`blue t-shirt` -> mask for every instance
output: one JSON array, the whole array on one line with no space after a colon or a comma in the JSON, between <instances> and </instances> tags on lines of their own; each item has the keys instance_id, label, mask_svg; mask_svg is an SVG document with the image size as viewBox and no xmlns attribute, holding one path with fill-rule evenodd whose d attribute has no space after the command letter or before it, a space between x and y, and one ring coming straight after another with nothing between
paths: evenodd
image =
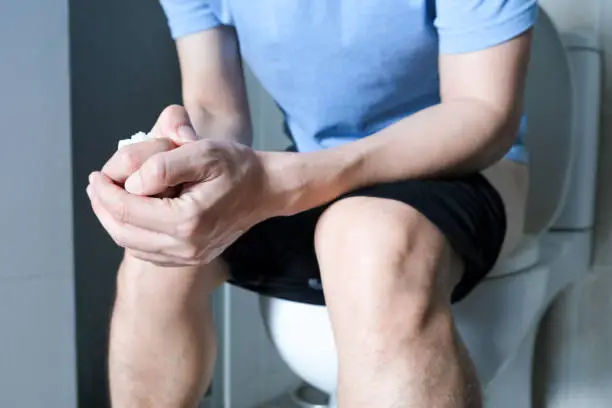
<instances>
[{"instance_id":1,"label":"blue t-shirt","mask_svg":"<svg viewBox=\"0 0 612 408\"><path fill-rule=\"evenodd\" d=\"M160 0L167 16L173 37L177 38L223 24L235 27L239 39L241 54L257 77L284 113L287 127L299 151L313 151L337 145L370 135L411 114L440 102L438 60L439 52L452 54L476 51L508 41L531 28L537 17L537 0L304 0ZM522 162L526 160L526 153L521 141L525 126L524 120L517 141L505 157Z\"/></svg>"}]
</instances>

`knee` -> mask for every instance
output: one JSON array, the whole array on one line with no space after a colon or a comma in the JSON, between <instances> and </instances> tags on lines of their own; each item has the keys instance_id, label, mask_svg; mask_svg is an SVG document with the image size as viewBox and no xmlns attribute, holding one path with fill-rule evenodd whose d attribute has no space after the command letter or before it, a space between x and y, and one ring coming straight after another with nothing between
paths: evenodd
<instances>
[{"instance_id":1,"label":"knee","mask_svg":"<svg viewBox=\"0 0 612 408\"><path fill-rule=\"evenodd\" d=\"M355 284L353 290L372 291L376 293L361 293L362 297L382 296L391 299L395 296L400 301L408 301L416 309L428 308L431 302L438 298L449 296L448 292L455 282L450 282L451 252L444 237L434 225L415 209L407 205L393 200L365 197L352 197L333 204L320 218L315 232L315 245L322 272L325 291L338 290L343 293L347 292L346 285Z\"/></svg>"},{"instance_id":2,"label":"knee","mask_svg":"<svg viewBox=\"0 0 612 408\"><path fill-rule=\"evenodd\" d=\"M392 264L403 263L410 259L411 263L427 263L429 267L434 267L431 263L438 255L442 255L444 247L444 238L426 218L410 206L393 200L365 197L352 197L335 203L322 214L317 225L315 235L315 245L318 255L330 254L344 262L351 260L365 266L380 266L380 264Z\"/></svg>"}]
</instances>

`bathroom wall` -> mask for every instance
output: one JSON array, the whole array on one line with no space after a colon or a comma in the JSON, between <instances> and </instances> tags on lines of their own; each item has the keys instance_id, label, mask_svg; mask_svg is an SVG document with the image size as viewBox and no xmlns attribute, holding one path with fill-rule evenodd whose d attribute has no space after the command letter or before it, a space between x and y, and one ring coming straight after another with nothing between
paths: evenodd
<instances>
[{"instance_id":1,"label":"bathroom wall","mask_svg":"<svg viewBox=\"0 0 612 408\"><path fill-rule=\"evenodd\" d=\"M0 184L3 188L0 203L0 407L28 408L55 407L76 408L76 392L73 290L73 253L71 181L68 8L67 0L32 0L28 1L0 1L0 140Z\"/></svg>"},{"instance_id":2,"label":"bathroom wall","mask_svg":"<svg viewBox=\"0 0 612 408\"><path fill-rule=\"evenodd\" d=\"M536 394L535 407L566 408L581 406L596 408L608 407L612 398L612 391L609 386L612 381L612 354L609 349L612 339L612 323L609 318L612 314L612 198L612 102L612 2L605 0L540 0L542 4L562 31L577 28L591 30L601 36L605 65L603 102L601 120L602 127L600 149L595 244L593 273L584 281L572 287L559 297L544 320L538 341L536 375L546 378L535 378Z\"/></svg>"},{"instance_id":3,"label":"bathroom wall","mask_svg":"<svg viewBox=\"0 0 612 408\"><path fill-rule=\"evenodd\" d=\"M558 27L562 30L568 30L577 28L591 30L598 33L601 37L605 60L605 69L603 102L601 122L602 126L599 171L599 187L597 203L597 213L596 246L594 256L595 267L612 269L612 183L606 182L612 178L612 2L604 0L540 0L543 7L550 13Z\"/></svg>"},{"instance_id":4,"label":"bathroom wall","mask_svg":"<svg viewBox=\"0 0 612 408\"><path fill-rule=\"evenodd\" d=\"M74 186L75 256L75 293L76 297L79 395L79 407L104 408L109 407L106 362L110 314L114 295L116 269L122 253L100 226L92 212L85 191L88 174L102 165L116 149L117 140L151 125L165 105L180 101L178 72L173 47L167 34L163 16L157 2L145 0L121 1L72 0L70 6L72 109L72 139Z\"/></svg>"},{"instance_id":5,"label":"bathroom wall","mask_svg":"<svg viewBox=\"0 0 612 408\"><path fill-rule=\"evenodd\" d=\"M578 1L572 0L540 0L540 4L550 15L561 30L565 30L577 28L583 28L596 29L598 16L598 0L582 0Z\"/></svg>"},{"instance_id":6,"label":"bathroom wall","mask_svg":"<svg viewBox=\"0 0 612 408\"><path fill-rule=\"evenodd\" d=\"M98 167L114 150L117 138L150 125L164 105L180 101L176 58L158 2L145 0L120 1L71 0L70 7L72 90L72 112L69 104L68 1L0 1L0 118L3 146L0 150L0 178L4 192L0 207L0 407L38 408L42 406L71 408L75 407L73 272L76 276L78 370L80 406L91 408L108 407L105 362L109 318L114 290L114 273L120 254L93 217L83 193L88 172ZM598 271L612 274L612 183L605 183L612 178L612 23L612 2L592 0L545 0L541 1L562 29L581 27L601 31L608 64L604 105L595 261ZM268 344L258 320L255 296L233 289L228 291L233 301L230 345L241 352L232 358L232 408L245 408L295 381ZM611 316L610 302L590 302L582 307L585 324L582 331L592 336L584 349L597 350L595 339L602 339L607 332L593 330L600 322L586 318L590 315ZM280 149L285 143L277 122L255 122L259 147ZM580 299L611 299L612 280L608 279L581 288L578 292ZM266 95L259 92L254 79L249 79L254 117L269 117L260 110L272 109ZM71 184L71 155L73 162L74 189ZM73 199L75 254L73 265ZM580 296L592 287L591 296ZM72 115L72 155L70 144Z\"/></svg>"},{"instance_id":7,"label":"bathroom wall","mask_svg":"<svg viewBox=\"0 0 612 408\"><path fill-rule=\"evenodd\" d=\"M609 182L612 176L612 1L600 0L597 26L600 30L605 56L605 86L602 116L602 139L600 159L599 193L598 206L597 244L595 256L595 262L598 267L612 269L612 183Z\"/></svg>"}]
</instances>

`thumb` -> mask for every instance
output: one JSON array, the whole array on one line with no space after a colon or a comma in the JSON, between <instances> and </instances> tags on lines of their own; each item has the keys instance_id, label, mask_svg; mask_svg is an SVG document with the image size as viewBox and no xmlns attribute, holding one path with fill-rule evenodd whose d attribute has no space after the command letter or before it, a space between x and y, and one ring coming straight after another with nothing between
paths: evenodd
<instances>
[{"instance_id":1,"label":"thumb","mask_svg":"<svg viewBox=\"0 0 612 408\"><path fill-rule=\"evenodd\" d=\"M141 166L139 170L131 175L125 182L125 189L130 193L140 195L151 196L163 193L170 188L186 183L200 181L204 165L193 158L198 156L194 148L198 143L189 143L171 151L156 154L150 158Z\"/></svg>"},{"instance_id":2,"label":"thumb","mask_svg":"<svg viewBox=\"0 0 612 408\"><path fill-rule=\"evenodd\" d=\"M150 133L153 137L170 139L177 147L189 142L200 140L196 133L190 120L188 113L185 108L179 105L172 105L165 108L160 115L157 121L153 127Z\"/></svg>"}]
</instances>

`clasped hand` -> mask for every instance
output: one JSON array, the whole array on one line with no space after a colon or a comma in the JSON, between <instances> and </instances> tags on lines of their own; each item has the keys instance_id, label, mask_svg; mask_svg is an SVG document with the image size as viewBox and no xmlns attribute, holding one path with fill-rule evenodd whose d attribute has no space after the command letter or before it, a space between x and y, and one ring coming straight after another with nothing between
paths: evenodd
<instances>
[{"instance_id":1,"label":"clasped hand","mask_svg":"<svg viewBox=\"0 0 612 408\"><path fill-rule=\"evenodd\" d=\"M184 109L176 106L164 110L153 130L154 139L126 146L113 155L100 172L92 172L87 190L94 211L100 222L116 243L136 257L159 265L172 266L197 265L210 262L253 225L278 214L276 206L280 202L273 193L263 161L256 151L238 143L197 138Z\"/></svg>"}]
</instances>

